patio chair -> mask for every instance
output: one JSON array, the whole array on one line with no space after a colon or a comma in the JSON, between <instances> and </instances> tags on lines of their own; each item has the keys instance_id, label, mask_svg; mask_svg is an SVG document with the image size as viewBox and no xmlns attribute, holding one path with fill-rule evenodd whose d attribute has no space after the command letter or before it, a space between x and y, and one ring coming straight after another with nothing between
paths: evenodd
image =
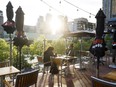
<instances>
[{"instance_id":1,"label":"patio chair","mask_svg":"<svg viewBox=\"0 0 116 87\"><path fill-rule=\"evenodd\" d=\"M61 87L62 87L62 83L63 73L65 70L65 68L68 66L63 66L64 60L60 58L51 58L51 63L55 63L57 65L59 72L57 75L58 75L58 87L59 87L61 81ZM65 73L64 72L64 74L65 74ZM60 79L61 79L61 80L60 81Z\"/></svg>"},{"instance_id":2,"label":"patio chair","mask_svg":"<svg viewBox=\"0 0 116 87\"><path fill-rule=\"evenodd\" d=\"M73 65L73 69L75 69L75 63L76 65L78 61L76 60L79 58L75 57L69 57L67 61L68 66L70 67L70 65Z\"/></svg>"},{"instance_id":3,"label":"patio chair","mask_svg":"<svg viewBox=\"0 0 116 87\"><path fill-rule=\"evenodd\" d=\"M19 74L17 74L16 81L14 87L31 87L29 86L35 85L35 87L37 87L37 82L38 74L38 70L34 70L32 71ZM4 79L4 83L5 83L7 87L12 87L14 86L11 86L9 82L5 80Z\"/></svg>"},{"instance_id":4,"label":"patio chair","mask_svg":"<svg viewBox=\"0 0 116 87\"><path fill-rule=\"evenodd\" d=\"M47 62L45 62L43 61L43 57L37 57L38 62L36 63L36 67L40 69L39 70L41 73L42 71L44 75L45 71L46 66L45 68L44 65L44 64L51 63L51 61ZM48 72L48 68L47 66L47 70Z\"/></svg>"},{"instance_id":5,"label":"patio chair","mask_svg":"<svg viewBox=\"0 0 116 87\"><path fill-rule=\"evenodd\" d=\"M92 87L116 87L116 83L114 82L110 82L106 80L92 76L91 75L92 83Z\"/></svg>"}]
</instances>

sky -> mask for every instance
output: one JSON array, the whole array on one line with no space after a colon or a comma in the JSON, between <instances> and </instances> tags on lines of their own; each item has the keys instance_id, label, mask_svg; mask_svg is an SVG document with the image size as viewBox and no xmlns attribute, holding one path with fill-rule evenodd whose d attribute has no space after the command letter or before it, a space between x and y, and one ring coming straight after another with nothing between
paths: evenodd
<instances>
[{"instance_id":1,"label":"sky","mask_svg":"<svg viewBox=\"0 0 116 87\"><path fill-rule=\"evenodd\" d=\"M82 17L87 18L89 22L93 22L95 23L96 21L95 16L99 10L101 7L102 9L102 0L5 0L0 0L0 10L4 11L3 12L4 19L4 23L7 19L6 16L6 5L7 5L9 1L11 1L11 2L13 6L14 15L13 20L15 20L15 13L19 6L21 6L22 9L25 14L24 17L24 24L27 25L32 25L32 26L36 25L37 21L39 17L40 16L44 16L48 13L51 13L53 15L61 15L66 16L68 17L68 21L70 21L76 18L80 18Z\"/></svg>"}]
</instances>

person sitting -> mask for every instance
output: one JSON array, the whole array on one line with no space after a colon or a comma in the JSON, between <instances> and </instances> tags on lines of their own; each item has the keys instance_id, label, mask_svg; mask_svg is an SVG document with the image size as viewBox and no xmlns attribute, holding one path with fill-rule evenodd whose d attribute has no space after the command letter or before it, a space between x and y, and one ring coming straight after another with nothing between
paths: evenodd
<instances>
[{"instance_id":1,"label":"person sitting","mask_svg":"<svg viewBox=\"0 0 116 87\"><path fill-rule=\"evenodd\" d=\"M54 47L48 47L48 49L44 52L44 56L43 60L44 64L44 71L45 73L45 69L46 67L48 72L48 68L51 66L50 57L53 56L54 56L53 49L54 51Z\"/></svg>"},{"instance_id":2,"label":"person sitting","mask_svg":"<svg viewBox=\"0 0 116 87\"><path fill-rule=\"evenodd\" d=\"M70 59L68 60L68 64L73 64L75 60L72 58L75 56L75 52L73 44L70 44L66 52L66 55L69 56ZM64 65L66 65L65 63Z\"/></svg>"},{"instance_id":3,"label":"person sitting","mask_svg":"<svg viewBox=\"0 0 116 87\"><path fill-rule=\"evenodd\" d=\"M66 54L69 56L70 56L74 57L75 55L74 47L73 44L70 44L69 46Z\"/></svg>"}]
</instances>

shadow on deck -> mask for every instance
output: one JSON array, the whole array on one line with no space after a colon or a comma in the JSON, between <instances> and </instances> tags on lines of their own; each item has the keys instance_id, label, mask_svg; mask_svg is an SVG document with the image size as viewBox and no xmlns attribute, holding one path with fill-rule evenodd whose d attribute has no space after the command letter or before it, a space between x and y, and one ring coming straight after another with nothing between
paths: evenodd
<instances>
[{"instance_id":1,"label":"shadow on deck","mask_svg":"<svg viewBox=\"0 0 116 87\"><path fill-rule=\"evenodd\" d=\"M64 77L63 78L62 83L62 87L92 87L91 80L91 78L89 77L97 75L96 74L95 65L90 66L86 65L86 69L85 70L81 70L77 68L73 69L74 68L70 67L70 72L73 73ZM57 75L53 75L55 76L51 75L49 72L45 74L39 73L38 80L38 82L37 87L58 87ZM101 63L100 67L100 71L99 75L101 76L113 70L115 69L113 69L108 67L108 64L107 64L102 65Z\"/></svg>"}]
</instances>

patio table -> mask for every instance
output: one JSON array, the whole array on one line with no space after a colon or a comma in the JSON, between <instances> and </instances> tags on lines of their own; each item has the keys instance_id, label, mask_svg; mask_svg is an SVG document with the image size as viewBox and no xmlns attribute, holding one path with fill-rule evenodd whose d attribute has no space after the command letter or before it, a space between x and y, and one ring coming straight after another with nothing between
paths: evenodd
<instances>
[{"instance_id":1,"label":"patio table","mask_svg":"<svg viewBox=\"0 0 116 87\"><path fill-rule=\"evenodd\" d=\"M20 72L20 70L19 70L13 66L7 66L9 67L4 67L0 68L0 72L1 82L1 87L5 87L5 84L4 86L3 82L5 79L6 74L7 75L16 74Z\"/></svg>"},{"instance_id":2,"label":"patio table","mask_svg":"<svg viewBox=\"0 0 116 87\"><path fill-rule=\"evenodd\" d=\"M108 80L115 81L116 83L116 70L115 70L113 71L112 71L104 75L103 78L107 79Z\"/></svg>"},{"instance_id":3,"label":"patio table","mask_svg":"<svg viewBox=\"0 0 116 87\"><path fill-rule=\"evenodd\" d=\"M58 58L62 60L64 64L65 62L67 67L66 71L66 75L70 74L68 70L69 70L69 66L70 64L68 63L72 62L77 59L77 57L65 56L58 56L56 57L51 57L51 61L52 59L53 58ZM74 65L73 64L73 66L74 66Z\"/></svg>"}]
</instances>

